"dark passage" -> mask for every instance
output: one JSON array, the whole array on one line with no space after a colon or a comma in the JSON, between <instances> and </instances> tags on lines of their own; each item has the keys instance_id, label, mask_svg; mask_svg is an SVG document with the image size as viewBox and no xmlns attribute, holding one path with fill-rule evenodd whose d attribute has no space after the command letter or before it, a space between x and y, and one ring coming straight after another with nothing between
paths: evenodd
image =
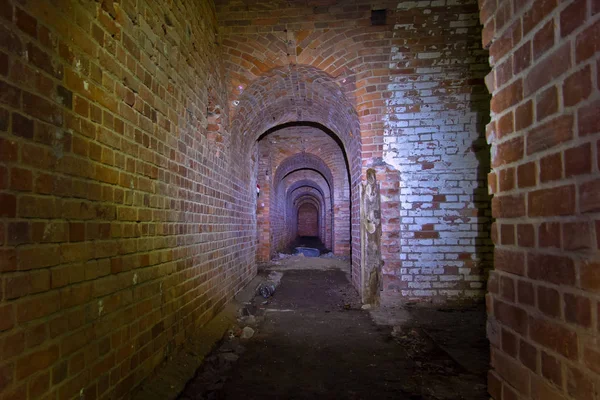
<instances>
[{"instance_id":1,"label":"dark passage","mask_svg":"<svg viewBox=\"0 0 600 400\"><path fill-rule=\"evenodd\" d=\"M466 353L482 361L480 370L470 371L454 359L434 341L424 327L417 326L418 318L397 327L376 325L367 311L361 309L358 295L349 283L345 272L338 269L321 269L287 270L292 266L280 269L285 274L274 296L265 305L262 298L256 298L254 313L266 317L250 340L233 339L232 347L243 346L240 356L219 379L222 384L203 382L201 368L196 379L188 384L180 399L394 399L462 399L477 400L486 398L485 382L487 342L466 344ZM457 336L469 330L482 334L476 321L454 330ZM450 324L456 325L462 312L441 312ZM207 384L212 384L214 390L207 389ZM463 339L467 340L471 337L467 334ZM218 365L207 366L219 369ZM472 322L477 320L468 315Z\"/></svg>"},{"instance_id":2,"label":"dark passage","mask_svg":"<svg viewBox=\"0 0 600 400\"><path fill-rule=\"evenodd\" d=\"M314 248L319 250L321 254L324 254L330 252L319 238L315 236L298 236L290 245L288 248L288 253L293 255L295 247L301 247Z\"/></svg>"}]
</instances>

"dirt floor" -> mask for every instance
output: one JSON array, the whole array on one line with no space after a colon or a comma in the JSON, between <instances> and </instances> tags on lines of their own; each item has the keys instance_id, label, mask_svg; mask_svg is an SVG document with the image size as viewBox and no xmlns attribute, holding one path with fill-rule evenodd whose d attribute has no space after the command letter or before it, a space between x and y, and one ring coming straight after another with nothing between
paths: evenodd
<instances>
[{"instance_id":1,"label":"dirt floor","mask_svg":"<svg viewBox=\"0 0 600 400\"><path fill-rule=\"evenodd\" d=\"M349 262L332 258L308 258L295 256L282 259L263 268L260 273L266 280L269 273L276 286L274 295L267 300L257 296L240 310L238 322L205 360L178 398L182 400L211 399L373 399L457 399L478 400L487 398L485 381L488 367L488 344L485 338L485 315L483 307L452 309L409 305L395 309L362 310L359 296L349 282Z\"/></svg>"}]
</instances>

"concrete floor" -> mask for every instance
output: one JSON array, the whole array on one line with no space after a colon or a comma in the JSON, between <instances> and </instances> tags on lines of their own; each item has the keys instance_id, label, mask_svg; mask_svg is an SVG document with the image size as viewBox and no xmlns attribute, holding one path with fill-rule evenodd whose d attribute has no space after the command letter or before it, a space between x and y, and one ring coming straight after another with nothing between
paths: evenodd
<instances>
[{"instance_id":1,"label":"concrete floor","mask_svg":"<svg viewBox=\"0 0 600 400\"><path fill-rule=\"evenodd\" d=\"M292 257L270 266L284 273L275 295L266 302L259 296L245 307L238 326L231 329L232 339L225 338L206 360L178 398L182 400L213 399L338 399L460 399L477 400L487 398L485 382L488 365L488 344L485 338L485 315L483 307L446 309L417 306L371 311L362 310L358 295L349 282L347 261ZM246 324L252 326L256 333L249 340L235 337Z\"/></svg>"}]
</instances>

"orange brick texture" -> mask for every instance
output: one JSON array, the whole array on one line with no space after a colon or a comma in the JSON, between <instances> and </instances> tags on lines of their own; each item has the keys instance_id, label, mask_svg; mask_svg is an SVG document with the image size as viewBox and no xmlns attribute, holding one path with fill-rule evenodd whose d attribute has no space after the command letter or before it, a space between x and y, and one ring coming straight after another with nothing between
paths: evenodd
<instances>
[{"instance_id":1,"label":"orange brick texture","mask_svg":"<svg viewBox=\"0 0 600 400\"><path fill-rule=\"evenodd\" d=\"M239 151L231 146L227 128L227 90L219 70L219 50L215 42L216 12L210 2L122 1L38 1L24 2L1 0L0 5L0 281L0 399L110 399L122 398L226 303L254 276L255 230L252 220L256 205L252 168L241 168Z\"/></svg>"},{"instance_id":2,"label":"orange brick texture","mask_svg":"<svg viewBox=\"0 0 600 400\"><path fill-rule=\"evenodd\" d=\"M598 175L600 164L600 63L599 59L600 27L600 7L597 1L578 0L570 1L544 0L524 1L480 0L484 45L489 48L493 70L486 80L493 97L491 102L492 120L487 129L488 140L492 147L492 171L489 175L489 189L494 195L492 208L494 216L495 268L489 276L487 301L489 318L488 333L492 348L492 369L489 374L489 391L494 399L598 399L600 395L600 352L598 345L600 326L600 265L599 261L600 233L600 181Z\"/></svg>"}]
</instances>

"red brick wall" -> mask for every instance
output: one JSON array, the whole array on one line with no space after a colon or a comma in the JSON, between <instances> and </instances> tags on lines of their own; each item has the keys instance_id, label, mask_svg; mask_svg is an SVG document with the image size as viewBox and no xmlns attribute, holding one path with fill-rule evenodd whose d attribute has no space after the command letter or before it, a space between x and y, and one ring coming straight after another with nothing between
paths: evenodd
<instances>
[{"instance_id":1,"label":"red brick wall","mask_svg":"<svg viewBox=\"0 0 600 400\"><path fill-rule=\"evenodd\" d=\"M297 211L298 219L297 224L298 228L298 236L319 236L319 217L317 208L313 205L304 204L299 207Z\"/></svg>"},{"instance_id":2,"label":"red brick wall","mask_svg":"<svg viewBox=\"0 0 600 400\"><path fill-rule=\"evenodd\" d=\"M120 398L132 389L201 325L208 320L254 275L255 165L246 165L229 144L226 92L219 72L219 50L215 43L215 13L209 2L123 1L119 2L14 1L2 0L0 6L0 275L0 398Z\"/></svg>"},{"instance_id":3,"label":"red brick wall","mask_svg":"<svg viewBox=\"0 0 600 400\"><path fill-rule=\"evenodd\" d=\"M494 399L597 399L600 391L599 306L600 186L599 174L600 126L600 63L599 59L600 27L600 7L597 1L576 0L572 1L542 0L517 2L489 0L481 2L481 21L484 25L483 42L490 50L490 58L493 70L486 80L494 98L491 103L492 121L488 126L488 139L492 146L492 172L489 176L490 191L494 194L492 210L496 221L493 231L495 242L495 268L489 278L488 311L488 334L492 347L492 369L489 375L489 390Z\"/></svg>"}]
</instances>

